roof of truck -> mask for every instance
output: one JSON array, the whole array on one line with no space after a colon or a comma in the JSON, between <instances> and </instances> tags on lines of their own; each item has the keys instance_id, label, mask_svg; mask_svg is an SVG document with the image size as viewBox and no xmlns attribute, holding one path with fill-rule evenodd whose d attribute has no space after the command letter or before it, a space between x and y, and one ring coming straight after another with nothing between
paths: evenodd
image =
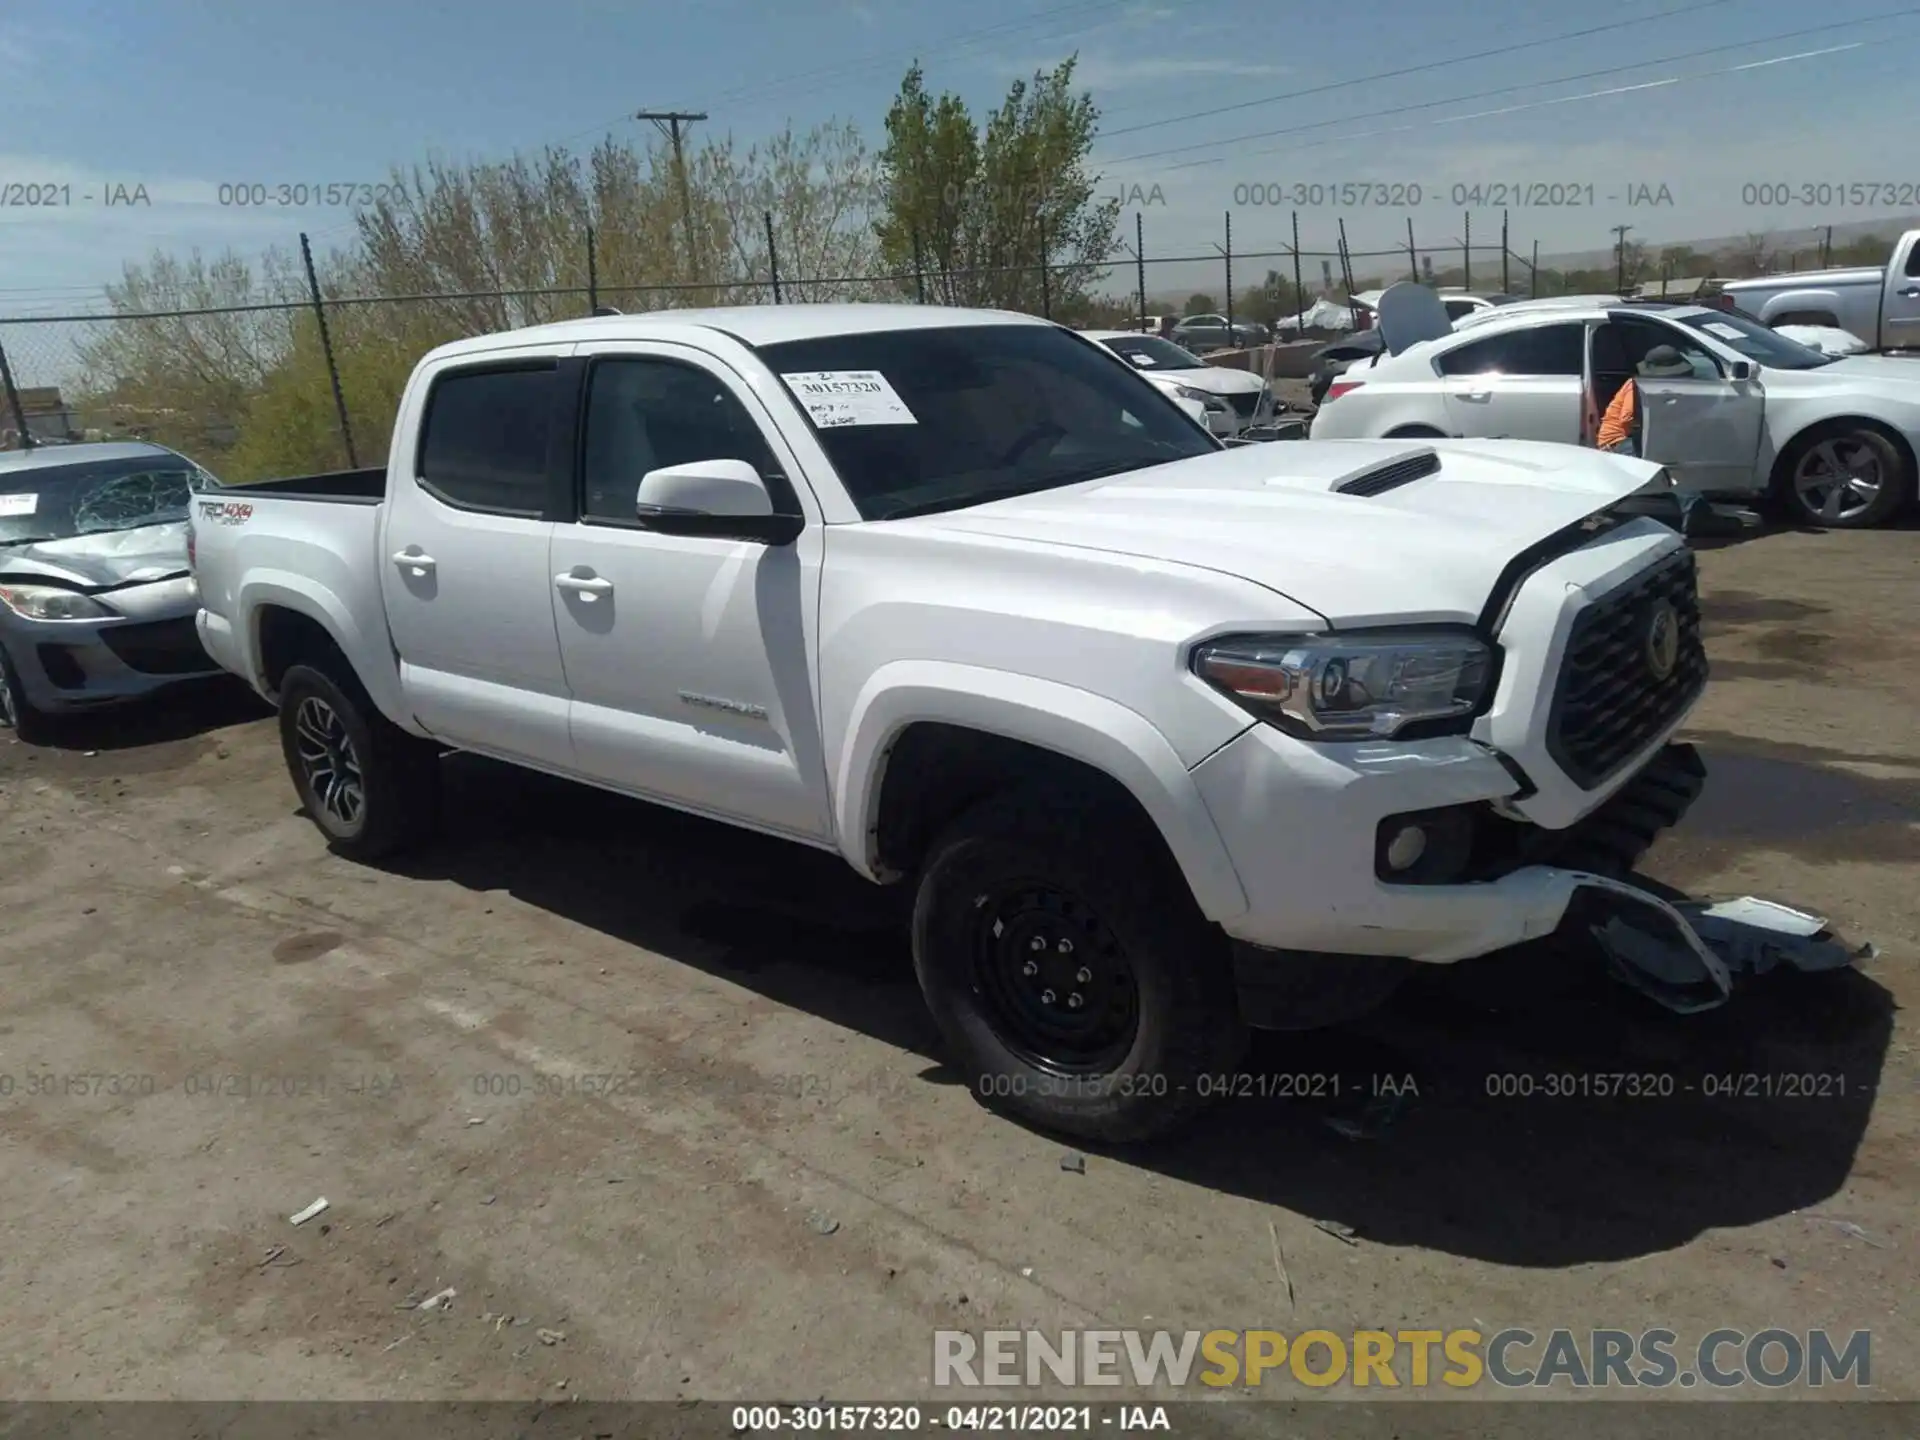
<instances>
[{"instance_id":1,"label":"roof of truck","mask_svg":"<svg viewBox=\"0 0 1920 1440\"><path fill-rule=\"evenodd\" d=\"M581 318L458 340L433 351L434 356L445 357L527 343L665 338L677 331L698 328L727 334L748 345L758 346L856 333L1001 324L1048 325L1052 322L1019 312L914 304L845 303L841 304L788 304L669 310Z\"/></svg>"}]
</instances>

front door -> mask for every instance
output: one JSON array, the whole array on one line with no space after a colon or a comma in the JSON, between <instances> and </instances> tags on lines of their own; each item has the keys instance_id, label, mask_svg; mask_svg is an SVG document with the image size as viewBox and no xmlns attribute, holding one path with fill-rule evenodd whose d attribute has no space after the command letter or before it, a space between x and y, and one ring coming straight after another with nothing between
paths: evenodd
<instances>
[{"instance_id":1,"label":"front door","mask_svg":"<svg viewBox=\"0 0 1920 1440\"><path fill-rule=\"evenodd\" d=\"M1450 428L1454 434L1476 438L1497 437L1576 444L1580 439L1585 351L1584 324L1574 321L1531 326L1490 335L1450 347L1438 360Z\"/></svg>"},{"instance_id":2,"label":"front door","mask_svg":"<svg viewBox=\"0 0 1920 1440\"><path fill-rule=\"evenodd\" d=\"M1910 348L1920 344L1920 240L1910 241L1904 255L1896 252L1893 265L1888 270L1881 302L1884 308L1884 317L1880 335L1865 334L1861 337L1870 345L1877 344L1889 348Z\"/></svg>"},{"instance_id":3,"label":"front door","mask_svg":"<svg viewBox=\"0 0 1920 1440\"><path fill-rule=\"evenodd\" d=\"M383 597L405 696L421 724L450 744L563 770L573 763L567 723L568 694L555 630L549 552L554 526L548 517L554 478L570 461L570 429L560 417L566 405L558 352L502 363L442 369L396 422L421 434L417 453L393 458L389 507L378 557Z\"/></svg>"},{"instance_id":4,"label":"front door","mask_svg":"<svg viewBox=\"0 0 1920 1440\"><path fill-rule=\"evenodd\" d=\"M1635 372L1651 350L1663 346L1676 350L1693 368L1689 377L1638 377L1641 433L1640 456L1667 466L1680 488L1710 493L1735 494L1752 492L1757 484L1755 469L1763 431L1764 393L1756 377L1737 382L1727 375L1721 361L1683 328L1651 317L1616 315L1605 327L1618 335L1620 352Z\"/></svg>"},{"instance_id":5,"label":"front door","mask_svg":"<svg viewBox=\"0 0 1920 1440\"><path fill-rule=\"evenodd\" d=\"M805 838L830 839L831 817L809 656L817 609L823 527L811 523L791 546L661 533L647 529L635 511L639 481L652 468L716 459L744 459L768 479L776 510L802 514L791 458L758 398L730 371L700 353L666 343L603 342L580 347L588 362L577 521L556 527L550 567L561 651L572 696L571 731L580 771L614 788Z\"/></svg>"}]
</instances>

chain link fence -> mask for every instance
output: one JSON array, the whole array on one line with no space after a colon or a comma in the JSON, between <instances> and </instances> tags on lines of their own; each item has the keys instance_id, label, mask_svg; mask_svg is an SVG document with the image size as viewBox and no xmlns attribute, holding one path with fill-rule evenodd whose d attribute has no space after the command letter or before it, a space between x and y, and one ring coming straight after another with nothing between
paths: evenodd
<instances>
[{"instance_id":1,"label":"chain link fence","mask_svg":"<svg viewBox=\"0 0 1920 1440\"><path fill-rule=\"evenodd\" d=\"M1262 211L1255 227L1239 226L1228 211L1218 242L1173 253L1149 254L1147 221L1138 213L1105 265L1017 264L952 271L928 262L915 243L915 262L896 274L783 274L769 213L765 271L710 285L601 285L590 231L584 284L412 295L327 294L316 280L245 305L143 312L0 317L0 449L18 445L22 427L37 441L140 438L176 447L231 482L381 463L400 391L422 353L449 340L617 309L628 313L706 306L858 301L981 305L1024 311L1082 327L1133 328L1149 315L1215 313L1256 338L1320 340L1365 318L1346 303L1351 295L1401 280L1527 295L1553 292L1555 277L1512 248L1506 225L1476 227L1470 213L1443 243L1420 242L1410 219L1403 247L1354 251L1339 219L1331 250L1303 247L1299 215Z\"/></svg>"}]
</instances>

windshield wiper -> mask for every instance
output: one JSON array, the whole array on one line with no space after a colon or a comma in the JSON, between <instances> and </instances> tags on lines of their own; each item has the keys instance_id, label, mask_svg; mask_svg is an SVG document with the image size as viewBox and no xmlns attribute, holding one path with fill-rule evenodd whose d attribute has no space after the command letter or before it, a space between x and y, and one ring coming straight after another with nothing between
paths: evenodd
<instances>
[{"instance_id":1,"label":"windshield wiper","mask_svg":"<svg viewBox=\"0 0 1920 1440\"><path fill-rule=\"evenodd\" d=\"M63 537L55 536L30 536L20 538L0 539L0 548L7 548L26 545L32 545L53 542Z\"/></svg>"},{"instance_id":2,"label":"windshield wiper","mask_svg":"<svg viewBox=\"0 0 1920 1440\"><path fill-rule=\"evenodd\" d=\"M890 508L872 517L876 520L907 518L978 505L1064 487L1144 467L1143 463L1130 460L1092 466L1047 477L1043 480L1004 485L926 501L913 502ZM1144 464L1164 463L1147 460Z\"/></svg>"}]
</instances>

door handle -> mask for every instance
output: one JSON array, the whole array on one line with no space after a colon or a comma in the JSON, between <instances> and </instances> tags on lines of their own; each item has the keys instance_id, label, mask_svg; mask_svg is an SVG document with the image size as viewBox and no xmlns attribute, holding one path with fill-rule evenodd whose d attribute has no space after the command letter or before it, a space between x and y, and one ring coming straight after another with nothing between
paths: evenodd
<instances>
[{"instance_id":1,"label":"door handle","mask_svg":"<svg viewBox=\"0 0 1920 1440\"><path fill-rule=\"evenodd\" d=\"M557 588L580 594L590 598L611 592L614 587L612 582L604 578L581 576L570 573L564 573L556 576L554 582Z\"/></svg>"},{"instance_id":2,"label":"door handle","mask_svg":"<svg viewBox=\"0 0 1920 1440\"><path fill-rule=\"evenodd\" d=\"M1920 286L1908 286L1897 293L1904 298L1920 298Z\"/></svg>"},{"instance_id":3,"label":"door handle","mask_svg":"<svg viewBox=\"0 0 1920 1440\"><path fill-rule=\"evenodd\" d=\"M1457 398L1472 402L1484 402L1490 400L1492 394L1491 390L1485 389L1455 391Z\"/></svg>"},{"instance_id":4,"label":"door handle","mask_svg":"<svg viewBox=\"0 0 1920 1440\"><path fill-rule=\"evenodd\" d=\"M434 558L416 550L403 550L390 557L397 566L422 574L427 573L435 569L437 563Z\"/></svg>"}]
</instances>

